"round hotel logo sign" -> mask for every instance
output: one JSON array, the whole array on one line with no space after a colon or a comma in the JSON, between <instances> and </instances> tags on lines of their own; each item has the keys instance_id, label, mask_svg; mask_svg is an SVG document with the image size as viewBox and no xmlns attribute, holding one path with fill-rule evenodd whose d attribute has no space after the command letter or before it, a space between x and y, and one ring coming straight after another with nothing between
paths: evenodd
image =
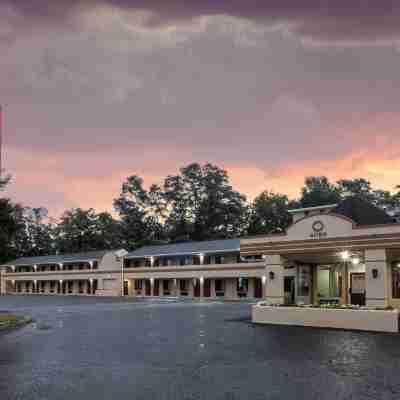
<instances>
[{"instance_id":1,"label":"round hotel logo sign","mask_svg":"<svg viewBox=\"0 0 400 400\"><path fill-rule=\"evenodd\" d=\"M318 220L312 224L312 228L313 232L310 235L311 238L315 239L319 239L323 238L327 236L327 232L326 232L324 223L322 221Z\"/></svg>"}]
</instances>

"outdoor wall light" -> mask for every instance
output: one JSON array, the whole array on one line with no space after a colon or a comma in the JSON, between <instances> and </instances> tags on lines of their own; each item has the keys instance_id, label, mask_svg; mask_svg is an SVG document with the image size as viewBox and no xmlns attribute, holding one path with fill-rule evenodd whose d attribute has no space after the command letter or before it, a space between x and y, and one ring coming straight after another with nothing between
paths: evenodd
<instances>
[{"instance_id":1,"label":"outdoor wall light","mask_svg":"<svg viewBox=\"0 0 400 400\"><path fill-rule=\"evenodd\" d=\"M345 250L346 251L342 251L340 254L340 255L342 259L343 260L345 261L349 259L350 258L350 254L349 251Z\"/></svg>"},{"instance_id":2,"label":"outdoor wall light","mask_svg":"<svg viewBox=\"0 0 400 400\"><path fill-rule=\"evenodd\" d=\"M266 276L264 276L266 275L262 276L262 283L265 284L266 282Z\"/></svg>"},{"instance_id":3,"label":"outdoor wall light","mask_svg":"<svg viewBox=\"0 0 400 400\"><path fill-rule=\"evenodd\" d=\"M355 265L359 265L360 263L360 259L359 257L356 257L352 258L352 264Z\"/></svg>"},{"instance_id":4,"label":"outdoor wall light","mask_svg":"<svg viewBox=\"0 0 400 400\"><path fill-rule=\"evenodd\" d=\"M378 269L374 268L373 270L372 268L372 276L374 279L378 278Z\"/></svg>"},{"instance_id":5,"label":"outdoor wall light","mask_svg":"<svg viewBox=\"0 0 400 400\"><path fill-rule=\"evenodd\" d=\"M269 275L270 280L274 280L275 276L275 274L272 270L271 272L270 270Z\"/></svg>"}]
</instances>

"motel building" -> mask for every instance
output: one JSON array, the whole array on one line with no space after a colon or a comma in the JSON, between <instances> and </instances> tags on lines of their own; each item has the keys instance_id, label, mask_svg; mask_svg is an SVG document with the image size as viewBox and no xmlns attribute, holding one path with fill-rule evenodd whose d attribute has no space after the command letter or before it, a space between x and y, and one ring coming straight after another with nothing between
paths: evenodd
<instances>
[{"instance_id":1,"label":"motel building","mask_svg":"<svg viewBox=\"0 0 400 400\"><path fill-rule=\"evenodd\" d=\"M356 197L349 197L338 204L291 210L293 221L291 226L283 233L236 239L183 243L143 247L129 253L122 250L18 259L2 266L1 283L1 293L56 295L87 295L149 297L169 297L237 300L241 299L262 300L267 305L353 305L371 309L400 308L400 225L383 211Z\"/></svg>"},{"instance_id":2,"label":"motel building","mask_svg":"<svg viewBox=\"0 0 400 400\"><path fill-rule=\"evenodd\" d=\"M98 252L17 259L2 267L1 284L1 293L13 294L109 296L123 296L142 297L201 298L221 298L233 300L245 298L261 300L265 295L265 272L264 261L261 255L241 256L240 251L240 239L235 239L195 242L156 246L147 246L130 253L123 250Z\"/></svg>"}]
</instances>

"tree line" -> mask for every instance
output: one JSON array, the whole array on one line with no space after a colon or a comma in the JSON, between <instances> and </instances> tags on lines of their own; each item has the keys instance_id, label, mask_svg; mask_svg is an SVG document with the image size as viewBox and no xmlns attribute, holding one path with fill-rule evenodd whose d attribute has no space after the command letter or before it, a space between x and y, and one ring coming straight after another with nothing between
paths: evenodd
<instances>
[{"instance_id":1,"label":"tree line","mask_svg":"<svg viewBox=\"0 0 400 400\"><path fill-rule=\"evenodd\" d=\"M13 258L95 250L124 248L131 250L146 244L158 244L196 240L209 240L251 235L276 233L284 231L291 222L290 209L338 203L345 196L356 195L377 206L384 209L400 207L400 186L396 186L394 192L372 188L370 182L364 178L352 179L342 179L332 184L325 176L306 177L298 199L290 199L287 195L266 190L261 193L251 202L232 187L227 172L215 165L194 163L180 169L178 174L166 177L161 185L152 185L146 190L142 177L134 175L129 177L123 182L119 196L113 202L115 216L108 212L97 213L94 209L86 209L77 208L66 210L58 221L49 220L47 210L43 208L33 208L20 205L6 198L0 198L0 262L4 262ZM0 191L8 184L9 178L2 178L0 182Z\"/></svg>"}]
</instances>

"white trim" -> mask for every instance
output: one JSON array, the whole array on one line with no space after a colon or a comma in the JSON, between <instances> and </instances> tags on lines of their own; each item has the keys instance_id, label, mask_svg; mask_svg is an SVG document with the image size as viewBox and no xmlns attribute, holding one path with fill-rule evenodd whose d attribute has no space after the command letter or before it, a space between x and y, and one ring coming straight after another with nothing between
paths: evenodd
<instances>
[{"instance_id":1,"label":"white trim","mask_svg":"<svg viewBox=\"0 0 400 400\"><path fill-rule=\"evenodd\" d=\"M322 210L336 207L339 204L335 203L337 204L332 204L320 206L308 207L296 209L287 210L290 214L294 214L307 211L311 211Z\"/></svg>"}]
</instances>

